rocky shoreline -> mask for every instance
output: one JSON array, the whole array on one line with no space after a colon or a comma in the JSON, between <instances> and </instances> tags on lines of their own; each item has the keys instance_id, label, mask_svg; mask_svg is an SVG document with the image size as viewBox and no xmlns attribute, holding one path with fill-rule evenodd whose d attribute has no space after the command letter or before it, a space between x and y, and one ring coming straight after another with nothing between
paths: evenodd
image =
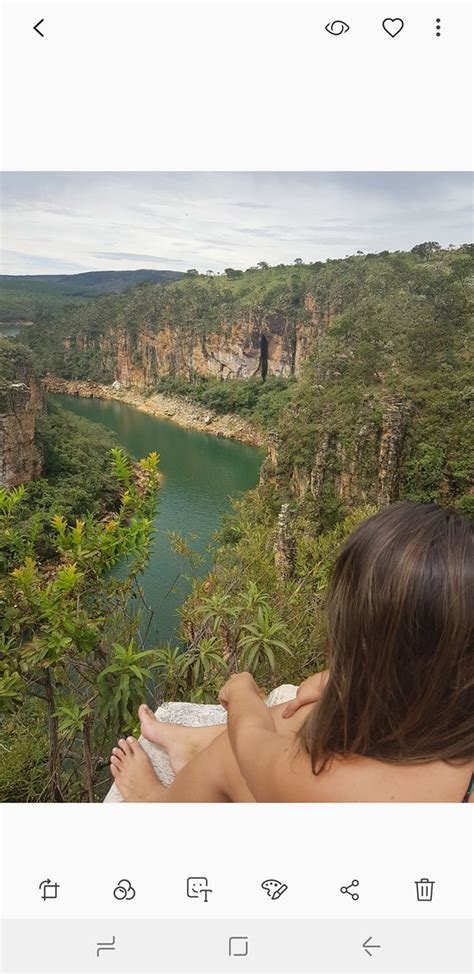
<instances>
[{"instance_id":1,"label":"rocky shoreline","mask_svg":"<svg viewBox=\"0 0 474 974\"><path fill-rule=\"evenodd\" d=\"M43 379L43 386L46 392L67 394L87 398L118 400L156 417L169 420L183 427L206 432L218 436L239 441L255 447L265 446L265 438L259 427L239 415L231 414L218 415L194 402L177 397L166 396L160 393L146 395L140 390L123 386L118 381L109 386L88 381L65 380L54 376L48 376Z\"/></svg>"}]
</instances>

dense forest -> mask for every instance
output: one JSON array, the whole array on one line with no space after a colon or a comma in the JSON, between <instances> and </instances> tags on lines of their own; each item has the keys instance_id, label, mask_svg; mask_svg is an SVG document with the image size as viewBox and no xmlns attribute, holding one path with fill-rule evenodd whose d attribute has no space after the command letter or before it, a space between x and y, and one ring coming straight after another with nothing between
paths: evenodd
<instances>
[{"instance_id":1,"label":"dense forest","mask_svg":"<svg viewBox=\"0 0 474 974\"><path fill-rule=\"evenodd\" d=\"M400 498L448 504L474 517L473 469L472 296L474 277L474 247L443 250L432 241L407 252L360 255L322 264L267 267L264 263L243 273L229 268L223 276L189 274L164 288L149 284L50 314L28 332L31 360L37 372L104 382L136 380L145 396L161 389L202 403L214 411L239 411L264 427L268 449L259 487L234 504L216 539L213 569L205 579L197 579L182 609L180 644L145 648L141 639L140 579L152 541L151 517L159 496L158 458L153 456L133 465L100 428L87 426L47 405L38 414L36 441L44 462L40 479L0 492L0 544L3 572L0 584L0 695L6 715L2 730L7 756L0 778L0 796L7 800L96 800L104 794L109 737L135 729L136 702L147 692L152 703L160 699L212 700L228 673L247 667L265 689L282 682L297 682L324 664L324 601L328 577L341 542L355 526L377 508ZM163 343L163 333L173 336L174 361ZM174 540L185 556L193 556L184 541ZM85 462L90 475L84 484L79 474ZM5 388L12 385L11 372L4 377Z\"/></svg>"},{"instance_id":2,"label":"dense forest","mask_svg":"<svg viewBox=\"0 0 474 974\"><path fill-rule=\"evenodd\" d=\"M144 282L164 283L177 280L182 276L180 272L148 270L120 271L88 272L75 274L41 275L0 275L0 322L37 320L45 313L61 309L72 303L110 293L117 293Z\"/></svg>"}]
</instances>

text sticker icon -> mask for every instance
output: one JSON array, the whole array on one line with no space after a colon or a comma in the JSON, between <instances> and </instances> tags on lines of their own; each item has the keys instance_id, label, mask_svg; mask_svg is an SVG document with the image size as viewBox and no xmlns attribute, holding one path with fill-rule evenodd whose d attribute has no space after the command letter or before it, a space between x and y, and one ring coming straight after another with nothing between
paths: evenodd
<instances>
[{"instance_id":1,"label":"text sticker icon","mask_svg":"<svg viewBox=\"0 0 474 974\"><path fill-rule=\"evenodd\" d=\"M187 881L187 894L188 898L197 899L201 897L203 898L206 904L208 901L208 896L212 893L212 889L209 886L209 880L205 877L189 877Z\"/></svg>"}]
</instances>

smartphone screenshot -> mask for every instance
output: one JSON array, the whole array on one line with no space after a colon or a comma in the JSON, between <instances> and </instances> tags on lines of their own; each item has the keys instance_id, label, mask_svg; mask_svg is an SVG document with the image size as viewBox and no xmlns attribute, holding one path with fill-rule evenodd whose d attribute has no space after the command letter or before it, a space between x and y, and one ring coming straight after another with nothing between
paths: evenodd
<instances>
[{"instance_id":1,"label":"smartphone screenshot","mask_svg":"<svg viewBox=\"0 0 474 974\"><path fill-rule=\"evenodd\" d=\"M471 4L428 0L174 0L31 2L2 0L0 352L0 968L3 974L366 974L471 974L473 970L474 702L473 121Z\"/></svg>"}]
</instances>

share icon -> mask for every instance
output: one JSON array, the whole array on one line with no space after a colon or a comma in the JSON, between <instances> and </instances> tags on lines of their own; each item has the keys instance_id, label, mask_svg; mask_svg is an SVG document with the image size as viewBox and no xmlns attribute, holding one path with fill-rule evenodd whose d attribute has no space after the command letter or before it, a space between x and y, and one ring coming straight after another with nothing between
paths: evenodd
<instances>
[{"instance_id":1,"label":"share icon","mask_svg":"<svg viewBox=\"0 0 474 974\"><path fill-rule=\"evenodd\" d=\"M354 888L359 886L359 881L355 878L350 885L341 887L339 891L343 894L348 894L351 896L352 900L357 901L359 898L359 894L351 891Z\"/></svg>"}]
</instances>

